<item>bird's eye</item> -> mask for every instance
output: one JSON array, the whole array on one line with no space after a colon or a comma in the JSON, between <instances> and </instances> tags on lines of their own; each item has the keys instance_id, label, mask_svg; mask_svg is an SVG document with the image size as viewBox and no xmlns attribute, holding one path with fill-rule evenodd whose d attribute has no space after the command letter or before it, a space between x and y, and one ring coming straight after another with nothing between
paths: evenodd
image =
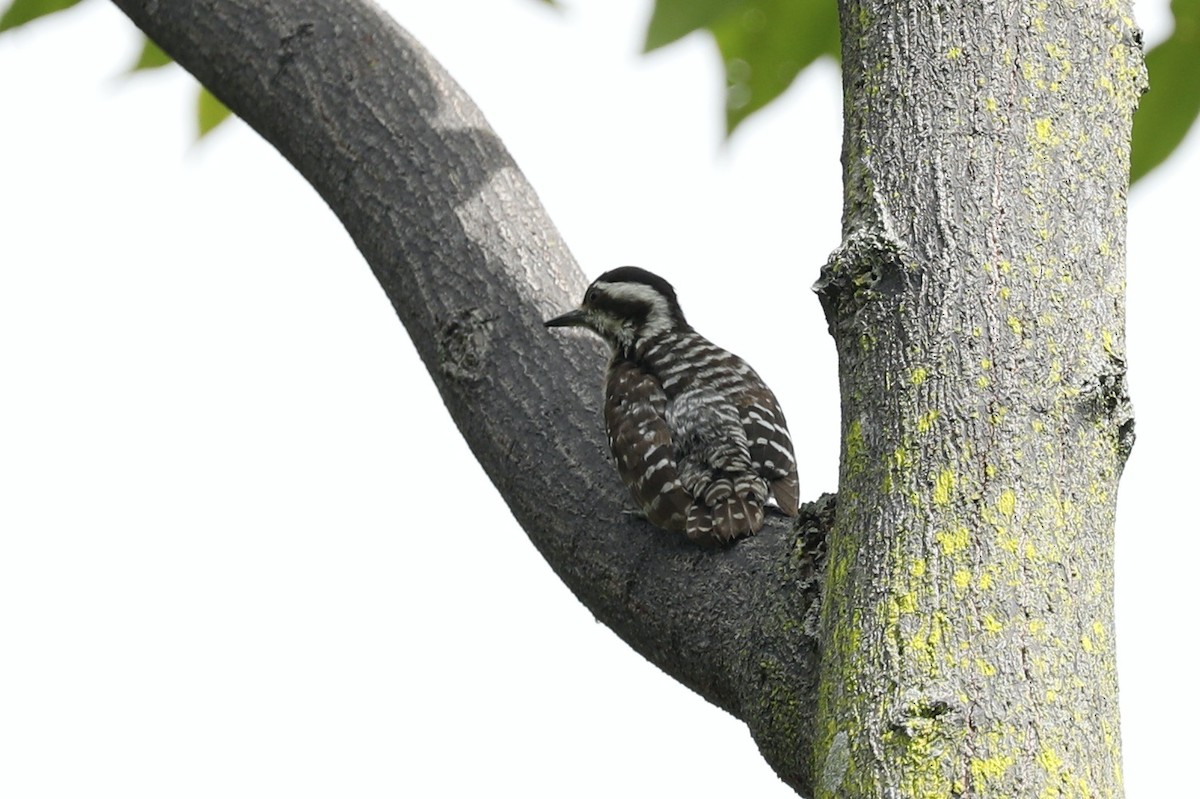
<instances>
[{"instance_id":1,"label":"bird's eye","mask_svg":"<svg viewBox=\"0 0 1200 799\"><path fill-rule=\"evenodd\" d=\"M595 293L593 288L589 288L585 294L583 302L584 306L590 304L593 298Z\"/></svg>"}]
</instances>

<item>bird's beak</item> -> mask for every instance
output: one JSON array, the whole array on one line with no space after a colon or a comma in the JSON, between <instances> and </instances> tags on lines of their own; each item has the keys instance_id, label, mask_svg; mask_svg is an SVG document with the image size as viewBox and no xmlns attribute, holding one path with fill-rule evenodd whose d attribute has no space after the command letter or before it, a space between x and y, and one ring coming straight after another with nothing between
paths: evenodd
<instances>
[{"instance_id":1,"label":"bird's beak","mask_svg":"<svg viewBox=\"0 0 1200 799\"><path fill-rule=\"evenodd\" d=\"M544 322L546 328L559 327L586 326L587 315L583 309L576 309Z\"/></svg>"}]
</instances>

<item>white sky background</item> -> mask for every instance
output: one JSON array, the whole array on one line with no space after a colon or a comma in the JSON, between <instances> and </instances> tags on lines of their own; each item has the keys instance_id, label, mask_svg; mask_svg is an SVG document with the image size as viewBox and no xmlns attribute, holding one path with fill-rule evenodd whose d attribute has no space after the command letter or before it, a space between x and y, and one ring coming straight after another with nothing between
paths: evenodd
<instances>
[{"instance_id":1,"label":"white sky background","mask_svg":"<svg viewBox=\"0 0 1200 799\"><path fill-rule=\"evenodd\" d=\"M332 214L290 167L240 121L192 144L192 81L176 68L124 81L116 77L136 56L134 29L109 3L92 3L0 38L0 593L0 794L6 797L411 796L792 796L760 758L744 726L661 674L590 617L532 548L463 444L377 283ZM636 54L650 5L643 0L571 0L562 14L529 0L442 0L386 4L467 89L515 156L589 275L626 262L651 267L675 282L690 320L708 336L748 358L781 396L798 443L804 498L835 488L839 421L834 351L810 283L840 237L839 86L834 68L819 65L726 145L720 140L720 77L711 44L699 35L648 58ZM1132 192L1129 239L1129 357L1139 439L1121 487L1117 596L1126 786L1131 797L1188 794L1200 704L1194 689L1195 566L1200 554L1192 499L1200 440L1194 420L1195 229L1200 140L1193 134L1183 152ZM1138 4L1149 43L1167 33L1166 0Z\"/></svg>"}]
</instances>

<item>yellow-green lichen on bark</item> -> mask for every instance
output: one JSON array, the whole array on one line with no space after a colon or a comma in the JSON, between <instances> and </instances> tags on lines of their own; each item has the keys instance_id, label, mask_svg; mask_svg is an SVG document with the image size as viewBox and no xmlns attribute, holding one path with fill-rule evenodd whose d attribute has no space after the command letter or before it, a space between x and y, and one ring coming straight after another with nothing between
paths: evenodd
<instances>
[{"instance_id":1,"label":"yellow-green lichen on bark","mask_svg":"<svg viewBox=\"0 0 1200 799\"><path fill-rule=\"evenodd\" d=\"M1119 742L1111 627L1111 541L1116 483L1130 440L1123 357L1123 236L1125 145L1138 82L1139 54L1127 26L1060 4L1025 4L1018 16L1032 24L1017 27L993 6L852 1L844 2L846 110L846 238L817 285L838 348L843 400L843 454L822 621L824 639L815 763L839 778L818 785L817 796L958 796L1119 795ZM1079 734L1082 724L1103 727L1108 735Z\"/></svg>"}]
</instances>

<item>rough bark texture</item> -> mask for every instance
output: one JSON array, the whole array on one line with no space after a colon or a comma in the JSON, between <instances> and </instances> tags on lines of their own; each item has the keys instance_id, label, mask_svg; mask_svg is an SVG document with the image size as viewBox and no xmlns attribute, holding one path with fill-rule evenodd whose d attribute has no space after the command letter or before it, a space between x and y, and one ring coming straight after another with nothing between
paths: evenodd
<instances>
[{"instance_id":1,"label":"rough bark texture","mask_svg":"<svg viewBox=\"0 0 1200 799\"><path fill-rule=\"evenodd\" d=\"M1118 477L1133 439L1124 365L1124 220L1131 116L1143 82L1140 39L1126 2L1030 2L842 0L846 110L844 243L827 264L819 289L838 349L843 405L843 447L836 522L829 543L816 761L818 797L1118 796L1122 793L1112 605L1112 540Z\"/></svg>"},{"instance_id":2,"label":"rough bark texture","mask_svg":"<svg viewBox=\"0 0 1200 799\"><path fill-rule=\"evenodd\" d=\"M140 27L289 159L338 214L388 294L471 448L538 549L581 600L640 653L712 702L745 720L769 763L797 791L820 796L1117 796L1121 791L1112 612L1112 536L1117 480L1133 436L1123 364L1123 238L1130 118L1142 80L1140 45L1125 0L1088 3L844 0L842 4L847 118L845 240L818 285L840 356L844 441L840 493L805 507L796 526L775 518L761 535L725 550L704 551L621 513L627 501L605 453L599 409L602 351L589 339L547 335L540 321L578 302L587 283L508 154L462 91L404 31L364 0L115 0Z\"/></svg>"},{"instance_id":3,"label":"rough bark texture","mask_svg":"<svg viewBox=\"0 0 1200 799\"><path fill-rule=\"evenodd\" d=\"M746 721L769 762L790 785L808 792L816 674L815 617L824 534L831 522L834 503L827 497L804 509L797 523L775 517L761 534L730 549L707 552L622 513L629 503L607 455L600 413L602 372L606 355L592 339L548 334L541 321L578 303L587 284L534 194L476 108L428 54L385 14L361 0L116 0L139 27L282 153L319 192L346 227L394 305L464 437L536 547L585 605L641 654L714 703ZM466 523L482 530L488 520L468 519Z\"/></svg>"}]
</instances>

